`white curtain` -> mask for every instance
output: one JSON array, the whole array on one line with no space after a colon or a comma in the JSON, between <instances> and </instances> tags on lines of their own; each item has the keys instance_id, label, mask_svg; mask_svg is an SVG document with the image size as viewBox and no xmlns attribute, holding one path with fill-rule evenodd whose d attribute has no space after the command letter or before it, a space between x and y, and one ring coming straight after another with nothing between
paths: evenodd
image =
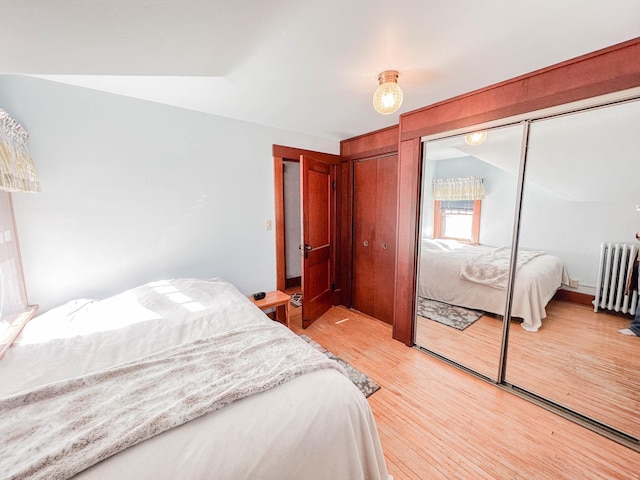
<instances>
[{"instance_id":1,"label":"white curtain","mask_svg":"<svg viewBox=\"0 0 640 480\"><path fill-rule=\"evenodd\" d=\"M4 110L0 108L0 190L11 191L34 192L40 192L40 186L34 164L28 152L26 143L29 136L28 132Z\"/></svg>"},{"instance_id":2,"label":"white curtain","mask_svg":"<svg viewBox=\"0 0 640 480\"><path fill-rule=\"evenodd\" d=\"M36 307L28 306L26 291L14 219L11 192L41 192L40 186L34 165L27 149L28 132L4 110L0 108L0 359L5 354L24 324L35 312Z\"/></svg>"},{"instance_id":3,"label":"white curtain","mask_svg":"<svg viewBox=\"0 0 640 480\"><path fill-rule=\"evenodd\" d=\"M469 177L438 179L433 179L433 194L434 200L477 200L484 199L485 195L482 177L475 177L471 176Z\"/></svg>"}]
</instances>

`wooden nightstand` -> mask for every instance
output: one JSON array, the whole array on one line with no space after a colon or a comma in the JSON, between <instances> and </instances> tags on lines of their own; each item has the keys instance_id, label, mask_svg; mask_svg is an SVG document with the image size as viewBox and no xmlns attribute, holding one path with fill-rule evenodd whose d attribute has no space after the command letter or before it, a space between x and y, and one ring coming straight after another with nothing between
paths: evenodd
<instances>
[{"instance_id":1,"label":"wooden nightstand","mask_svg":"<svg viewBox=\"0 0 640 480\"><path fill-rule=\"evenodd\" d=\"M276 308L283 305L285 312L285 322L287 327L290 328L290 311L289 313L290 296L280 291L277 290L266 293L266 297L260 300L255 300L252 294L249 298L257 307L263 310L270 308Z\"/></svg>"}]
</instances>

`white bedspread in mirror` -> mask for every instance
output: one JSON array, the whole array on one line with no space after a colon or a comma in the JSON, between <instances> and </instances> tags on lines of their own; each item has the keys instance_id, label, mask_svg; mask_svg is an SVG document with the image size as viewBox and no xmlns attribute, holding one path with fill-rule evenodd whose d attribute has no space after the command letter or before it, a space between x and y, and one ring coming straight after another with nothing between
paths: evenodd
<instances>
[{"instance_id":1,"label":"white bedspread in mirror","mask_svg":"<svg viewBox=\"0 0 640 480\"><path fill-rule=\"evenodd\" d=\"M461 277L461 270L467 262L497 249L481 245L471 245L449 240L422 239L418 287L419 296L451 304L501 315L505 313L506 290L483 284L470 281ZM518 268L514 289L511 316L522 318L522 326L526 331L536 332L542 326L542 319L546 318L545 307L563 283L568 283L568 278L561 260L554 256L546 254L530 256L525 263Z\"/></svg>"},{"instance_id":2,"label":"white bedspread in mirror","mask_svg":"<svg viewBox=\"0 0 640 480\"><path fill-rule=\"evenodd\" d=\"M270 390L252 395L214 412L209 413L146 440L98 463L73 478L102 479L165 479L188 478L279 479L324 479L329 478L384 479L388 476L374 419L367 400L351 382L337 370L323 369L301 375ZM233 286L221 280L178 279L147 284L102 301L75 300L35 318L31 321L0 363L0 396L5 398L48 384L84 375L222 332L263 323L274 323ZM283 337L298 337L281 325Z\"/></svg>"}]
</instances>

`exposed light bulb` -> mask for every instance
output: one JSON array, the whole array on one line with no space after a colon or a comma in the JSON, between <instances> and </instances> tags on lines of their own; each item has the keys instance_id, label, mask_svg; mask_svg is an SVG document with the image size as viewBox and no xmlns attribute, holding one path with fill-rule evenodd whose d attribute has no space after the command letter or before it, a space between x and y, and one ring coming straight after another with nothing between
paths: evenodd
<instances>
[{"instance_id":1,"label":"exposed light bulb","mask_svg":"<svg viewBox=\"0 0 640 480\"><path fill-rule=\"evenodd\" d=\"M381 101L383 106L387 109L391 108L395 102L395 100L394 95L390 92L386 92L386 93L382 95Z\"/></svg>"},{"instance_id":2,"label":"exposed light bulb","mask_svg":"<svg viewBox=\"0 0 640 480\"><path fill-rule=\"evenodd\" d=\"M381 72L378 77L379 85L376 90L373 97L373 104L376 111L382 114L390 114L396 111L401 106L403 98L403 93L397 82L398 76L398 72L394 70Z\"/></svg>"},{"instance_id":3,"label":"exposed light bulb","mask_svg":"<svg viewBox=\"0 0 640 480\"><path fill-rule=\"evenodd\" d=\"M487 131L483 130L482 131L478 131L470 133L465 136L465 142L470 145L475 146L482 144L486 140L487 136Z\"/></svg>"}]
</instances>

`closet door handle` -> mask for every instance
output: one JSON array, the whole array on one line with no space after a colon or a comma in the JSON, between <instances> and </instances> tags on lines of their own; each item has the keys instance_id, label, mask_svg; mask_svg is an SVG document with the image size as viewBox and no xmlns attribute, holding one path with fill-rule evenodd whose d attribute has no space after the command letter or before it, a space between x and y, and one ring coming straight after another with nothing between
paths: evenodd
<instances>
[{"instance_id":1,"label":"closet door handle","mask_svg":"<svg viewBox=\"0 0 640 480\"><path fill-rule=\"evenodd\" d=\"M382 243L382 248L386 250L388 246L387 243Z\"/></svg>"},{"instance_id":2,"label":"closet door handle","mask_svg":"<svg viewBox=\"0 0 640 480\"><path fill-rule=\"evenodd\" d=\"M369 243L366 239L363 243L364 246L367 247L369 246Z\"/></svg>"}]
</instances>

